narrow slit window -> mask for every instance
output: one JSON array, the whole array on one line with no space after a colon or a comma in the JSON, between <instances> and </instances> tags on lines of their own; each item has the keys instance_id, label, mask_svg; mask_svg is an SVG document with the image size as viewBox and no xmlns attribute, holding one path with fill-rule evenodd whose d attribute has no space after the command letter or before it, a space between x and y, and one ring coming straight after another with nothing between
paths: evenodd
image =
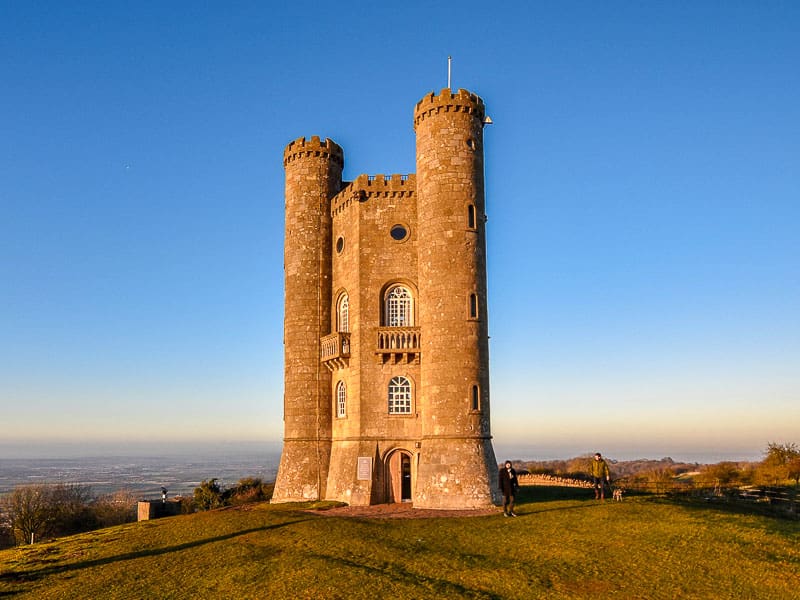
<instances>
[{"instance_id":1,"label":"narrow slit window","mask_svg":"<svg viewBox=\"0 0 800 600\"><path fill-rule=\"evenodd\" d=\"M469 317L472 319L478 319L478 301L477 294L471 293L469 297Z\"/></svg>"},{"instance_id":2,"label":"narrow slit window","mask_svg":"<svg viewBox=\"0 0 800 600\"><path fill-rule=\"evenodd\" d=\"M471 204L468 207L468 226L471 230L476 228L476 210L475 205Z\"/></svg>"},{"instance_id":3,"label":"narrow slit window","mask_svg":"<svg viewBox=\"0 0 800 600\"><path fill-rule=\"evenodd\" d=\"M471 389L471 411L480 411L480 393L478 385L473 385Z\"/></svg>"}]
</instances>

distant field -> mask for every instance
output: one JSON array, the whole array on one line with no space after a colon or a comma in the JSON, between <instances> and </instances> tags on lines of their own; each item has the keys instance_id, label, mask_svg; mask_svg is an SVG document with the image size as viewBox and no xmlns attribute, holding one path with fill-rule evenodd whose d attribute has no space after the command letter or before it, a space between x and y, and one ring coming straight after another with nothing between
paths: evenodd
<instances>
[{"instance_id":1,"label":"distant field","mask_svg":"<svg viewBox=\"0 0 800 600\"><path fill-rule=\"evenodd\" d=\"M116 456L61 458L3 458L0 453L0 495L10 492L18 485L53 483L65 483L86 485L96 496L125 490L144 498L158 498L162 486L167 487L172 497L177 494L190 495L203 479L217 478L222 484L231 485L243 477L259 477L268 481L274 480L280 457L279 453L272 451L259 453L232 452L215 455L211 452L179 454L168 454L161 456Z\"/></svg>"},{"instance_id":2,"label":"distant field","mask_svg":"<svg viewBox=\"0 0 800 600\"><path fill-rule=\"evenodd\" d=\"M683 505L654 497L632 497L620 503L589 500L585 489L524 487L517 520L497 515L476 517L415 519L374 519L315 515L296 505L252 505L111 528L43 544L0 552L0 597L50 599L61 598L372 598L520 598L717 598L796 599L800 585L800 522L726 511L724 507Z\"/></svg>"}]
</instances>

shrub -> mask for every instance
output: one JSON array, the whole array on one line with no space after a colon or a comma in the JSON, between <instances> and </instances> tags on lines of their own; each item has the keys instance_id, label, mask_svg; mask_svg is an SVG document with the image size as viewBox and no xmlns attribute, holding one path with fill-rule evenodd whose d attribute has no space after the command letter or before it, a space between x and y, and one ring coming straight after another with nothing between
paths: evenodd
<instances>
[{"instance_id":1,"label":"shrub","mask_svg":"<svg viewBox=\"0 0 800 600\"><path fill-rule=\"evenodd\" d=\"M194 489L194 504L198 510L208 510L220 507L225 504L225 500L223 496L223 491L216 478L208 480L203 480L200 486Z\"/></svg>"},{"instance_id":2,"label":"shrub","mask_svg":"<svg viewBox=\"0 0 800 600\"><path fill-rule=\"evenodd\" d=\"M14 545L14 538L9 524L5 520L1 512L0 513L0 549L8 547Z\"/></svg>"},{"instance_id":3,"label":"shrub","mask_svg":"<svg viewBox=\"0 0 800 600\"><path fill-rule=\"evenodd\" d=\"M270 483L263 483L260 478L242 478L231 491L230 496L230 503L234 505L266 501L270 499L272 495L274 484Z\"/></svg>"},{"instance_id":4,"label":"shrub","mask_svg":"<svg viewBox=\"0 0 800 600\"><path fill-rule=\"evenodd\" d=\"M703 470L703 482L712 486L717 485L726 485L740 481L741 473L736 463L730 462L721 462L716 464L706 466Z\"/></svg>"},{"instance_id":5,"label":"shrub","mask_svg":"<svg viewBox=\"0 0 800 600\"><path fill-rule=\"evenodd\" d=\"M107 527L126 523L136 521L137 515L137 498L129 491L124 490L103 496L94 501L90 506L99 527Z\"/></svg>"}]
</instances>

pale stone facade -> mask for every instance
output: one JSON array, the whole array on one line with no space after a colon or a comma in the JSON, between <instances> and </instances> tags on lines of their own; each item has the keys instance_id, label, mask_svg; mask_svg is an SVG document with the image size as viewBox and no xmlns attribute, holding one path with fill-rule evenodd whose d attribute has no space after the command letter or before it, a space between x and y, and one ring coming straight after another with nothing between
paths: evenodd
<instances>
[{"instance_id":1,"label":"pale stone facade","mask_svg":"<svg viewBox=\"0 0 800 600\"><path fill-rule=\"evenodd\" d=\"M480 508L496 503L496 464L490 430L483 151L484 103L469 91L444 89L439 95L429 94L415 106L417 175L361 175L351 182L342 182L343 152L331 139L301 138L290 143L283 154L286 176L284 445L273 502L331 499L355 505L408 501L418 508Z\"/></svg>"}]
</instances>

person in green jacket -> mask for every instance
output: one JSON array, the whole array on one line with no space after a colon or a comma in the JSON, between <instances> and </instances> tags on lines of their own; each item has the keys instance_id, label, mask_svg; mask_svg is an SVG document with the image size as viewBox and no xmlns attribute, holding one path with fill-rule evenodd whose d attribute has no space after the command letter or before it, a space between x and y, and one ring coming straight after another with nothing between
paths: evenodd
<instances>
[{"instance_id":1,"label":"person in green jacket","mask_svg":"<svg viewBox=\"0 0 800 600\"><path fill-rule=\"evenodd\" d=\"M605 484L610 481L610 472L607 464L599 452L595 453L593 461L591 463L591 475L594 487L595 495L595 499L604 499Z\"/></svg>"}]
</instances>

